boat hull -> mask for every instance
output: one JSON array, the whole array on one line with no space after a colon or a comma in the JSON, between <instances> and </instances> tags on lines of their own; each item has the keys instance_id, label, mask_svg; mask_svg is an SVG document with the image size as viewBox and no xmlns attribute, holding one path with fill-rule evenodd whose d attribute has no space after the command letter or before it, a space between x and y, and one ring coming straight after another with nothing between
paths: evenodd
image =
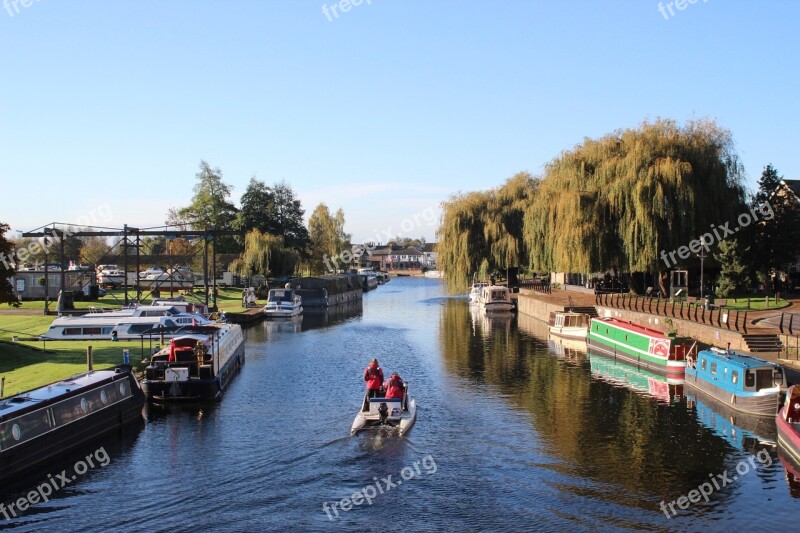
<instances>
[{"instance_id":1,"label":"boat hull","mask_svg":"<svg viewBox=\"0 0 800 533\"><path fill-rule=\"evenodd\" d=\"M269 319L282 318L289 318L301 315L303 311L302 305L301 307L288 308L272 309L264 309L264 317L269 320Z\"/></svg>"},{"instance_id":2,"label":"boat hull","mask_svg":"<svg viewBox=\"0 0 800 533\"><path fill-rule=\"evenodd\" d=\"M789 423L786 419L785 414L786 406L783 406L776 416L776 421L778 441L781 446L794 461L800 463L800 424Z\"/></svg>"},{"instance_id":3,"label":"boat hull","mask_svg":"<svg viewBox=\"0 0 800 533\"><path fill-rule=\"evenodd\" d=\"M585 340L588 334L588 327L569 327L549 326L549 330L550 334L566 339Z\"/></svg>"},{"instance_id":4,"label":"boat hull","mask_svg":"<svg viewBox=\"0 0 800 533\"><path fill-rule=\"evenodd\" d=\"M397 430L400 436L406 435L412 428L416 420L416 403L414 399L409 399L407 407L404 411L401 407L403 401L399 399L374 398L371 403L375 404L370 411L361 411L357 414L351 427L351 436L355 435L361 431L369 429L378 428ZM380 416L375 410L375 406L386 403L390 412L393 408L393 404L396 404L396 408L400 410L399 414L395 416L389 416L382 422Z\"/></svg>"},{"instance_id":5,"label":"boat hull","mask_svg":"<svg viewBox=\"0 0 800 533\"><path fill-rule=\"evenodd\" d=\"M736 394L715 385L688 371L685 377L686 386L700 395L705 396L736 411L752 415L770 417L775 415L780 401L780 392L756 396L745 396Z\"/></svg>"},{"instance_id":6,"label":"boat hull","mask_svg":"<svg viewBox=\"0 0 800 533\"><path fill-rule=\"evenodd\" d=\"M103 387L125 387L125 393L120 395L118 401L41 434L20 444L9 447L13 438L10 434L16 419L12 417L0 424L0 432L4 433L5 426L9 426L7 435L0 440L4 443L0 451L0 481L11 479L27 471L64 455L80 447L142 419L142 411L145 401L144 395L131 371L127 371L115 379L94 387L73 391L57 404L45 405L40 409L48 424L57 423L59 404L63 404L74 412L73 404L80 406L84 397L89 398ZM30 427L26 426L25 431L29 431Z\"/></svg>"},{"instance_id":7,"label":"boat hull","mask_svg":"<svg viewBox=\"0 0 800 533\"><path fill-rule=\"evenodd\" d=\"M670 377L682 378L685 372L685 361L669 361L637 353L630 350L626 350L624 346L614 345L608 344L591 337L587 339L588 347L594 351L610 356L614 359L622 361L630 365L645 369L656 373Z\"/></svg>"}]
</instances>

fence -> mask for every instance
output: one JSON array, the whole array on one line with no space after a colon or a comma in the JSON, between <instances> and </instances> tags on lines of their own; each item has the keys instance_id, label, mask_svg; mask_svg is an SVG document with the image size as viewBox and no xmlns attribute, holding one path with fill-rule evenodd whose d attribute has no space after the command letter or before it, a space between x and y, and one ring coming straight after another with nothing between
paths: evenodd
<instances>
[{"instance_id":1,"label":"fence","mask_svg":"<svg viewBox=\"0 0 800 533\"><path fill-rule=\"evenodd\" d=\"M519 287L522 289L533 290L540 293L547 294L551 294L551 287L550 283L540 281L536 280L519 280Z\"/></svg>"},{"instance_id":2,"label":"fence","mask_svg":"<svg viewBox=\"0 0 800 533\"><path fill-rule=\"evenodd\" d=\"M713 307L707 308L703 305L691 302L687 302L627 294L606 294L596 294L595 301L596 305L652 314L691 321L747 334L747 319L748 311L740 312L739 310L733 311Z\"/></svg>"}]
</instances>

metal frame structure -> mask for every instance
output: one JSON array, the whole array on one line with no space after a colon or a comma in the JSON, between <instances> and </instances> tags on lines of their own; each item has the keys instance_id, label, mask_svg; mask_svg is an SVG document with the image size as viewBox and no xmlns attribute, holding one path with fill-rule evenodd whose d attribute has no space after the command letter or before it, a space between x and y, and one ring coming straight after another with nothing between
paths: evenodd
<instances>
[{"instance_id":1,"label":"metal frame structure","mask_svg":"<svg viewBox=\"0 0 800 533\"><path fill-rule=\"evenodd\" d=\"M170 225L142 229L125 225L121 228L87 227L74 231L65 228L78 227L74 225L54 222L22 234L25 238L50 238L58 241L61 268L60 272L62 291L65 284L65 258L64 249L65 237L119 237L123 238L113 246L122 245L123 269L125 273L123 285L124 291L124 305L129 305L130 301L128 291L130 287L128 283L129 253L131 247L135 248L136 266L136 301L142 300L142 294L139 281L141 247L140 237L146 236L164 237L168 239L195 237L203 239L203 281L206 307L212 300L211 310L216 310L216 296L217 292L216 281L217 275L216 253L211 252L211 266L209 262L209 245L213 248L217 236L240 235L239 231L214 229L192 230L170 229ZM48 246L44 246L45 314L49 311ZM208 285L210 266L212 285ZM135 243L130 242L135 235Z\"/></svg>"}]
</instances>

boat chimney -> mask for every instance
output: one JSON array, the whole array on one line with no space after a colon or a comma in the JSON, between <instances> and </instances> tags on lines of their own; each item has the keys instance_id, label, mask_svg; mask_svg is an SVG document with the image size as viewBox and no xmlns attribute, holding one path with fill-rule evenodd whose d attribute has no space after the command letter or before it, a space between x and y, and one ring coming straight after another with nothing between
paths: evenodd
<instances>
[{"instance_id":1,"label":"boat chimney","mask_svg":"<svg viewBox=\"0 0 800 533\"><path fill-rule=\"evenodd\" d=\"M92 373L93 369L93 350L92 346L87 346L87 371Z\"/></svg>"}]
</instances>

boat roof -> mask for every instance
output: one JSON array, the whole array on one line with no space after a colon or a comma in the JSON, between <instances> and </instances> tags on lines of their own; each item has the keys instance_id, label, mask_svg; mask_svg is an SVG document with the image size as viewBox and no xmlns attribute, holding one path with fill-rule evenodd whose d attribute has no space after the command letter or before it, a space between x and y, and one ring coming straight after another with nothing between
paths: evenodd
<instances>
[{"instance_id":1,"label":"boat roof","mask_svg":"<svg viewBox=\"0 0 800 533\"><path fill-rule=\"evenodd\" d=\"M716 359L725 360L744 369L749 369L767 367L773 367L780 366L775 363L758 358L751 355L733 350L725 350L714 348L702 350L698 353L698 357L704 355L712 359Z\"/></svg>"},{"instance_id":2,"label":"boat roof","mask_svg":"<svg viewBox=\"0 0 800 533\"><path fill-rule=\"evenodd\" d=\"M99 382L106 380L118 374L115 370L99 370L73 376L67 379L14 395L0 400L0 419L7 418L9 414L13 414L36 404L51 400L75 390L88 387Z\"/></svg>"},{"instance_id":3,"label":"boat roof","mask_svg":"<svg viewBox=\"0 0 800 533\"><path fill-rule=\"evenodd\" d=\"M674 340L692 340L687 337L675 337L667 335L659 330L627 321L623 321L613 317L595 317L591 320L603 322L635 333L644 334L653 337Z\"/></svg>"}]
</instances>

